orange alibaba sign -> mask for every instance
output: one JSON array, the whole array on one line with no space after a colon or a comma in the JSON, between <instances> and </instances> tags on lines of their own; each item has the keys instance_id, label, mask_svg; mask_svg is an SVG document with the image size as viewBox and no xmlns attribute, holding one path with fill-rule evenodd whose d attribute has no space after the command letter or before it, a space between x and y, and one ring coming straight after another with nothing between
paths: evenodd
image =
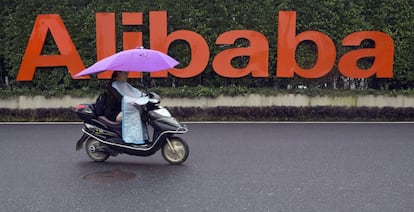
<instances>
[{"instance_id":1,"label":"orange alibaba sign","mask_svg":"<svg viewBox=\"0 0 414 212\"><path fill-rule=\"evenodd\" d=\"M296 75L305 78L317 78L322 77L329 73L335 64L337 53L334 43L326 34L316 31L306 31L296 35L296 11L279 11L276 77L292 78ZM17 81L32 81L37 67L47 67L66 66L72 76L85 69L84 65L70 36L60 16L56 14L42 14L37 16L17 77ZM233 45L237 39L245 39L249 41L248 47L226 49L215 55L212 64L214 71L221 76L231 78L238 78L250 75L254 77L268 77L269 43L266 37L257 31L247 30L231 30L218 35L215 45ZM372 40L375 44L375 48L359 48L348 51L339 58L338 69L344 76L354 78L367 78L373 76L380 78L392 78L393 72L394 43L392 38L385 33L377 31L361 31L349 34L342 40L342 46L359 47L364 40ZM188 30L178 30L167 34L167 11L151 11L149 14L150 48L167 53L171 43L177 40L185 40L191 49L191 61L185 68L174 68L166 71L151 73L150 76L156 78L165 78L170 74L179 78L187 78L194 77L202 73L207 66L210 56L209 46L204 38L198 33ZM96 41L97 61L116 53L115 13L96 13ZM317 60L313 67L306 69L300 67L295 60L296 47L303 41L311 41L317 46ZM123 49L130 49L143 44L143 37L142 32L123 32ZM138 12L122 13L122 25L134 25L139 26L143 24L143 14ZM60 55L41 55L42 50L49 30L60 52ZM248 64L242 68L234 68L231 63L233 58L244 56L250 57ZM374 63L367 69L358 68L357 60L368 57L375 57ZM111 77L109 72L97 75L102 79ZM130 77L139 78L142 73L131 73ZM89 77L80 77L79 79L86 79Z\"/></svg>"}]
</instances>

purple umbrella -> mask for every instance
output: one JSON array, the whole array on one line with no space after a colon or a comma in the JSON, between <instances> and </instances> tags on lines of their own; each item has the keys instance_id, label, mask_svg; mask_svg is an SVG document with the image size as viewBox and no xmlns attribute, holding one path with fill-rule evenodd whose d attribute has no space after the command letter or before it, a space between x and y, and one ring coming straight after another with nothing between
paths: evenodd
<instances>
[{"instance_id":1,"label":"purple umbrella","mask_svg":"<svg viewBox=\"0 0 414 212\"><path fill-rule=\"evenodd\" d=\"M91 66L75 75L74 77L76 77L102 72L108 70L120 71L133 72L153 72L160 71L172 68L180 63L165 53L155 50L140 48L125 50L105 58L97 62Z\"/></svg>"}]
</instances>

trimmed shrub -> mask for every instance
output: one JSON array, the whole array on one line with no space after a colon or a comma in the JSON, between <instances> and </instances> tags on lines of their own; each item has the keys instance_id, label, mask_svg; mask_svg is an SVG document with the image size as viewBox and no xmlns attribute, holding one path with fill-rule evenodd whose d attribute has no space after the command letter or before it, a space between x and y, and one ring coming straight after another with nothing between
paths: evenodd
<instances>
[{"instance_id":1,"label":"trimmed shrub","mask_svg":"<svg viewBox=\"0 0 414 212\"><path fill-rule=\"evenodd\" d=\"M414 121L414 108L399 108L385 107L381 108L375 107L330 107L326 106L304 107L288 107L284 106L262 107L223 107L206 108L194 107L168 107L175 118L181 121ZM41 122L52 121L57 122L82 121L76 115L72 108L44 109L25 109L21 110L15 109L8 109L0 108L0 122L8 122L12 121L23 122Z\"/></svg>"}]
</instances>

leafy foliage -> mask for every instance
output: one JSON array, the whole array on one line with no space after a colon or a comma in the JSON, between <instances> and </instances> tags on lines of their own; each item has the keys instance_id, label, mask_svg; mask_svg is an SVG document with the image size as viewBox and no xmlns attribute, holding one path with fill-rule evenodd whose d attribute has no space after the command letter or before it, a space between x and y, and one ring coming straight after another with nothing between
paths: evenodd
<instances>
[{"instance_id":1,"label":"leafy foliage","mask_svg":"<svg viewBox=\"0 0 414 212\"><path fill-rule=\"evenodd\" d=\"M213 98L221 95L228 96L239 96L253 94L268 96L273 96L291 94L299 94L311 97L320 96L357 96L372 95L395 96L401 95L404 96L414 96L414 89L400 90L389 90L385 92L381 90L368 89L360 90L338 89L322 89L318 88L308 89L292 89L288 90L284 89L279 89L271 87L267 87L255 88L242 86L230 85L228 86L222 86L213 88L211 87L200 86L192 87L188 86L172 87L156 87L143 89L144 92L155 92L163 97L178 98L184 98L182 97L190 98L209 97ZM57 92L53 90L39 90L24 87L18 88L4 89L0 90L0 97L5 98L17 96L36 96L38 95L47 97L52 96L56 97L68 95L74 97L97 97L101 90L102 89L95 89L88 87L83 87L79 89L68 90L64 90L60 92Z\"/></svg>"},{"instance_id":2,"label":"leafy foliage","mask_svg":"<svg viewBox=\"0 0 414 212\"><path fill-rule=\"evenodd\" d=\"M0 42L4 45L0 50L0 87L11 90L16 89L47 92L52 95L73 90L95 90L101 88L105 82L94 79L88 80L72 80L65 67L47 68L40 67L36 70L34 82L28 83L15 80L35 20L37 15L56 13L60 15L86 67L96 62L95 12L116 12L117 51L122 49L122 33L131 29L121 24L120 12L144 12L144 25L130 30L144 32L144 46L149 46L148 12L164 10L168 11L168 33L178 30L192 30L203 36L209 45L211 55L209 64L200 76L188 79L179 79L171 76L167 79L151 79L160 87L179 87L183 90L193 87L199 87L197 95L205 95L204 88L230 87L230 89L243 86L250 88L266 87L280 89L293 88L305 84L308 88L373 89L380 91L412 89L414 82L414 30L414 6L411 0L322 0L318 1L308 0L297 1L285 0L247 0L242 3L237 0L220 1L216 0L206 1L193 0L179 1L156 0L152 1L123 1L81 0L77 1L61 0L30 1L0 0L1 9L0 14ZM342 39L350 33L363 30L379 30L391 35L395 43L394 79L348 79L341 76L336 67L325 77L310 80L297 77L290 79L280 79L275 77L277 41L278 14L280 10L297 10L297 33L309 30L321 31L332 38L338 51L337 62L349 49L341 46ZM221 77L212 70L211 61L224 48L214 44L220 33L236 29L246 29L258 31L267 37L269 44L269 77L260 79L247 77L239 79L229 79ZM310 42L302 42L295 53L298 64L303 67L311 67L315 64L317 48ZM176 41L170 47L169 53L179 60L183 67L191 61L190 50L185 42ZM51 36L47 36L43 54L59 54ZM248 63L248 57L241 57L234 61L239 68ZM369 67L372 61L368 58L361 61L362 66ZM248 46L248 42L238 41L230 49L240 45ZM143 80L149 83L149 76L145 75Z\"/></svg>"},{"instance_id":3,"label":"leafy foliage","mask_svg":"<svg viewBox=\"0 0 414 212\"><path fill-rule=\"evenodd\" d=\"M324 106L306 107L294 107L274 106L272 107L217 107L211 108L189 107L173 107L169 108L174 117L181 121L414 121L414 108L398 108L386 107L382 108L370 107L328 107ZM50 121L59 121L63 122L72 121L82 121L76 115L72 108L44 109L26 109L22 110L14 109L0 109L0 113L5 115L0 116L0 122L9 121L35 121L39 122Z\"/></svg>"}]
</instances>

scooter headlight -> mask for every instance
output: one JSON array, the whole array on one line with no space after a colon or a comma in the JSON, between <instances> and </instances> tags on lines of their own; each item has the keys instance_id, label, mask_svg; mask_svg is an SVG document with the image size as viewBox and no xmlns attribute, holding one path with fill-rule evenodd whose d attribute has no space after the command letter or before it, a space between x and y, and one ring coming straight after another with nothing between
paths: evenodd
<instances>
[{"instance_id":1,"label":"scooter headlight","mask_svg":"<svg viewBox=\"0 0 414 212\"><path fill-rule=\"evenodd\" d=\"M165 117L171 117L171 115L169 111L165 108L159 108L161 109L157 109L152 112L158 113L157 114L162 116Z\"/></svg>"},{"instance_id":2,"label":"scooter headlight","mask_svg":"<svg viewBox=\"0 0 414 212\"><path fill-rule=\"evenodd\" d=\"M153 98L149 99L149 102L153 104L156 104L160 103L160 100L156 99L151 99Z\"/></svg>"}]
</instances>

